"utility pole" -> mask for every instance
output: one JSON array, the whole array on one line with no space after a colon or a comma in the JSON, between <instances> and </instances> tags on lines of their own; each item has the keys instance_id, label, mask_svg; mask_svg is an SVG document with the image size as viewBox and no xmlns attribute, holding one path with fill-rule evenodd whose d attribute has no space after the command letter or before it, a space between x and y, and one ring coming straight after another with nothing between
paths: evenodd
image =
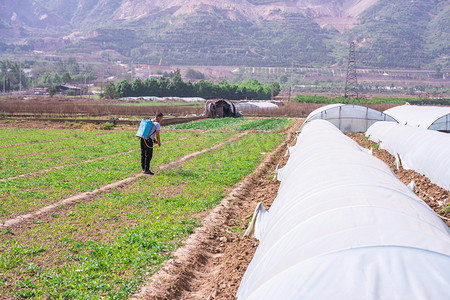
<instances>
[{"instance_id":1,"label":"utility pole","mask_svg":"<svg viewBox=\"0 0 450 300\"><path fill-rule=\"evenodd\" d=\"M20 77L19 82L19 92L21 92L22 88L22 73L21 75L22 71L21 66L21 62L19 59L19 79Z\"/></svg>"},{"instance_id":2,"label":"utility pole","mask_svg":"<svg viewBox=\"0 0 450 300\"><path fill-rule=\"evenodd\" d=\"M293 61L291 64L291 68L290 83L289 91L288 102L289 102L291 98L292 83L293 71Z\"/></svg>"},{"instance_id":3,"label":"utility pole","mask_svg":"<svg viewBox=\"0 0 450 300\"><path fill-rule=\"evenodd\" d=\"M102 75L101 86L101 93L103 96L103 88L105 76L105 72L103 67L102 71Z\"/></svg>"},{"instance_id":4,"label":"utility pole","mask_svg":"<svg viewBox=\"0 0 450 300\"><path fill-rule=\"evenodd\" d=\"M272 80L271 91L271 100L274 100L274 83Z\"/></svg>"},{"instance_id":5,"label":"utility pole","mask_svg":"<svg viewBox=\"0 0 450 300\"><path fill-rule=\"evenodd\" d=\"M133 80L133 62L132 60L131 65L130 80L131 83Z\"/></svg>"},{"instance_id":6,"label":"utility pole","mask_svg":"<svg viewBox=\"0 0 450 300\"><path fill-rule=\"evenodd\" d=\"M356 68L355 42L351 42L350 45L347 73L346 79L345 94L344 98L358 98L358 92Z\"/></svg>"}]
</instances>

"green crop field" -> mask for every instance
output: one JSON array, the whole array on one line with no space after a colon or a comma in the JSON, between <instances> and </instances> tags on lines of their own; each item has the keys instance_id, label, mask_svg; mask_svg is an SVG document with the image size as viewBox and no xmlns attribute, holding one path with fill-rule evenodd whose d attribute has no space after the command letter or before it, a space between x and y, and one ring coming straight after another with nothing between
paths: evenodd
<instances>
[{"instance_id":1,"label":"green crop field","mask_svg":"<svg viewBox=\"0 0 450 300\"><path fill-rule=\"evenodd\" d=\"M252 130L275 131L284 129L292 125L294 121L284 118L267 118L263 119L255 120L244 118L222 118L220 119L211 119L169 126L170 128L183 129L192 129L215 130L236 130L234 131Z\"/></svg>"},{"instance_id":2,"label":"green crop field","mask_svg":"<svg viewBox=\"0 0 450 300\"><path fill-rule=\"evenodd\" d=\"M269 132L265 133L251 132L243 136L239 130L278 130L291 124L291 120L271 118L264 120L231 119L235 121L221 119L209 120L207 124L213 128L235 127L236 132L171 130L161 132L163 146L155 151L151 164L156 176L143 176L119 188L114 188L73 204L61 206L46 215L36 217L24 226L5 227L0 233L0 298L121 299L130 297L161 265L193 230L202 224L198 214L210 210L220 202L230 188L252 172L268 153L286 139L286 134ZM0 157L0 223L26 213L30 213L79 193L88 192L140 173L140 154L139 143L134 131L111 131L35 130L1 129L0 136L3 148ZM172 166L158 169L163 165L195 152L196 156ZM201 154L197 152L220 144L217 148Z\"/></svg>"}]
</instances>

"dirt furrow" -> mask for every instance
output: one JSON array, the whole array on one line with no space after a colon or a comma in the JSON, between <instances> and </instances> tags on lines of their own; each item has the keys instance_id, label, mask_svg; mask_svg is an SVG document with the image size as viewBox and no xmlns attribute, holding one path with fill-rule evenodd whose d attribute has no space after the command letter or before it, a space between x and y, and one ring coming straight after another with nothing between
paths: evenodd
<instances>
[{"instance_id":1,"label":"dirt furrow","mask_svg":"<svg viewBox=\"0 0 450 300\"><path fill-rule=\"evenodd\" d=\"M207 217L202 221L203 226L197 229L186 241L183 246L174 252L175 258L164 263L159 271L150 278L147 285L142 288L140 292L135 295L133 299L233 299L245 271L252 258L258 244L257 240L253 238L241 238L257 203L262 201L266 208L270 207L277 194L279 183L274 177L277 164L284 163L288 160L284 156L289 141L295 139L295 132L300 126L304 119L300 119L288 130L289 136L285 141L269 154L255 171L233 187L229 195L223 199L219 205L211 211Z\"/></svg>"},{"instance_id":2,"label":"dirt furrow","mask_svg":"<svg viewBox=\"0 0 450 300\"><path fill-rule=\"evenodd\" d=\"M7 220L0 225L0 230L16 226L26 221L28 221L40 216L51 213L59 207L87 200L96 197L97 194L128 184L143 176L149 176L142 173L138 173L131 177L101 187L90 192L86 192L75 195L27 214L21 215L11 219ZM215 145L215 146L191 153L167 164L163 164L158 167L161 170L167 169L175 165L181 164L197 156L210 151L215 150L225 145L237 141L249 133L245 132L237 136Z\"/></svg>"}]
</instances>

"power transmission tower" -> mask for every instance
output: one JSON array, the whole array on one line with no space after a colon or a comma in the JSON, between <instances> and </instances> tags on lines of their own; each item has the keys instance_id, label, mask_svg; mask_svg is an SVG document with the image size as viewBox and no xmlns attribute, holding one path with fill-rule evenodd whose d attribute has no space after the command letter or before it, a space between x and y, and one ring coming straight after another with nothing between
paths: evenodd
<instances>
[{"instance_id":1,"label":"power transmission tower","mask_svg":"<svg viewBox=\"0 0 450 300\"><path fill-rule=\"evenodd\" d=\"M357 76L356 71L356 62L355 47L355 43L351 41L350 47L348 63L347 74L346 79L345 94L345 98L358 98Z\"/></svg>"}]
</instances>

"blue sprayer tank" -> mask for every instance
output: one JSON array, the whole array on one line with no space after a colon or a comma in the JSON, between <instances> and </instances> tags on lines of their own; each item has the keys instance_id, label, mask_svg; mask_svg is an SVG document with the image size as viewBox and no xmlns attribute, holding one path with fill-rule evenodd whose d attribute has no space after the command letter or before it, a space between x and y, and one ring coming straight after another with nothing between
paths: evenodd
<instances>
[{"instance_id":1,"label":"blue sprayer tank","mask_svg":"<svg viewBox=\"0 0 450 300\"><path fill-rule=\"evenodd\" d=\"M137 137L139 137L147 139L149 138L150 132L154 124L150 120L142 119L138 130L136 134Z\"/></svg>"}]
</instances>

